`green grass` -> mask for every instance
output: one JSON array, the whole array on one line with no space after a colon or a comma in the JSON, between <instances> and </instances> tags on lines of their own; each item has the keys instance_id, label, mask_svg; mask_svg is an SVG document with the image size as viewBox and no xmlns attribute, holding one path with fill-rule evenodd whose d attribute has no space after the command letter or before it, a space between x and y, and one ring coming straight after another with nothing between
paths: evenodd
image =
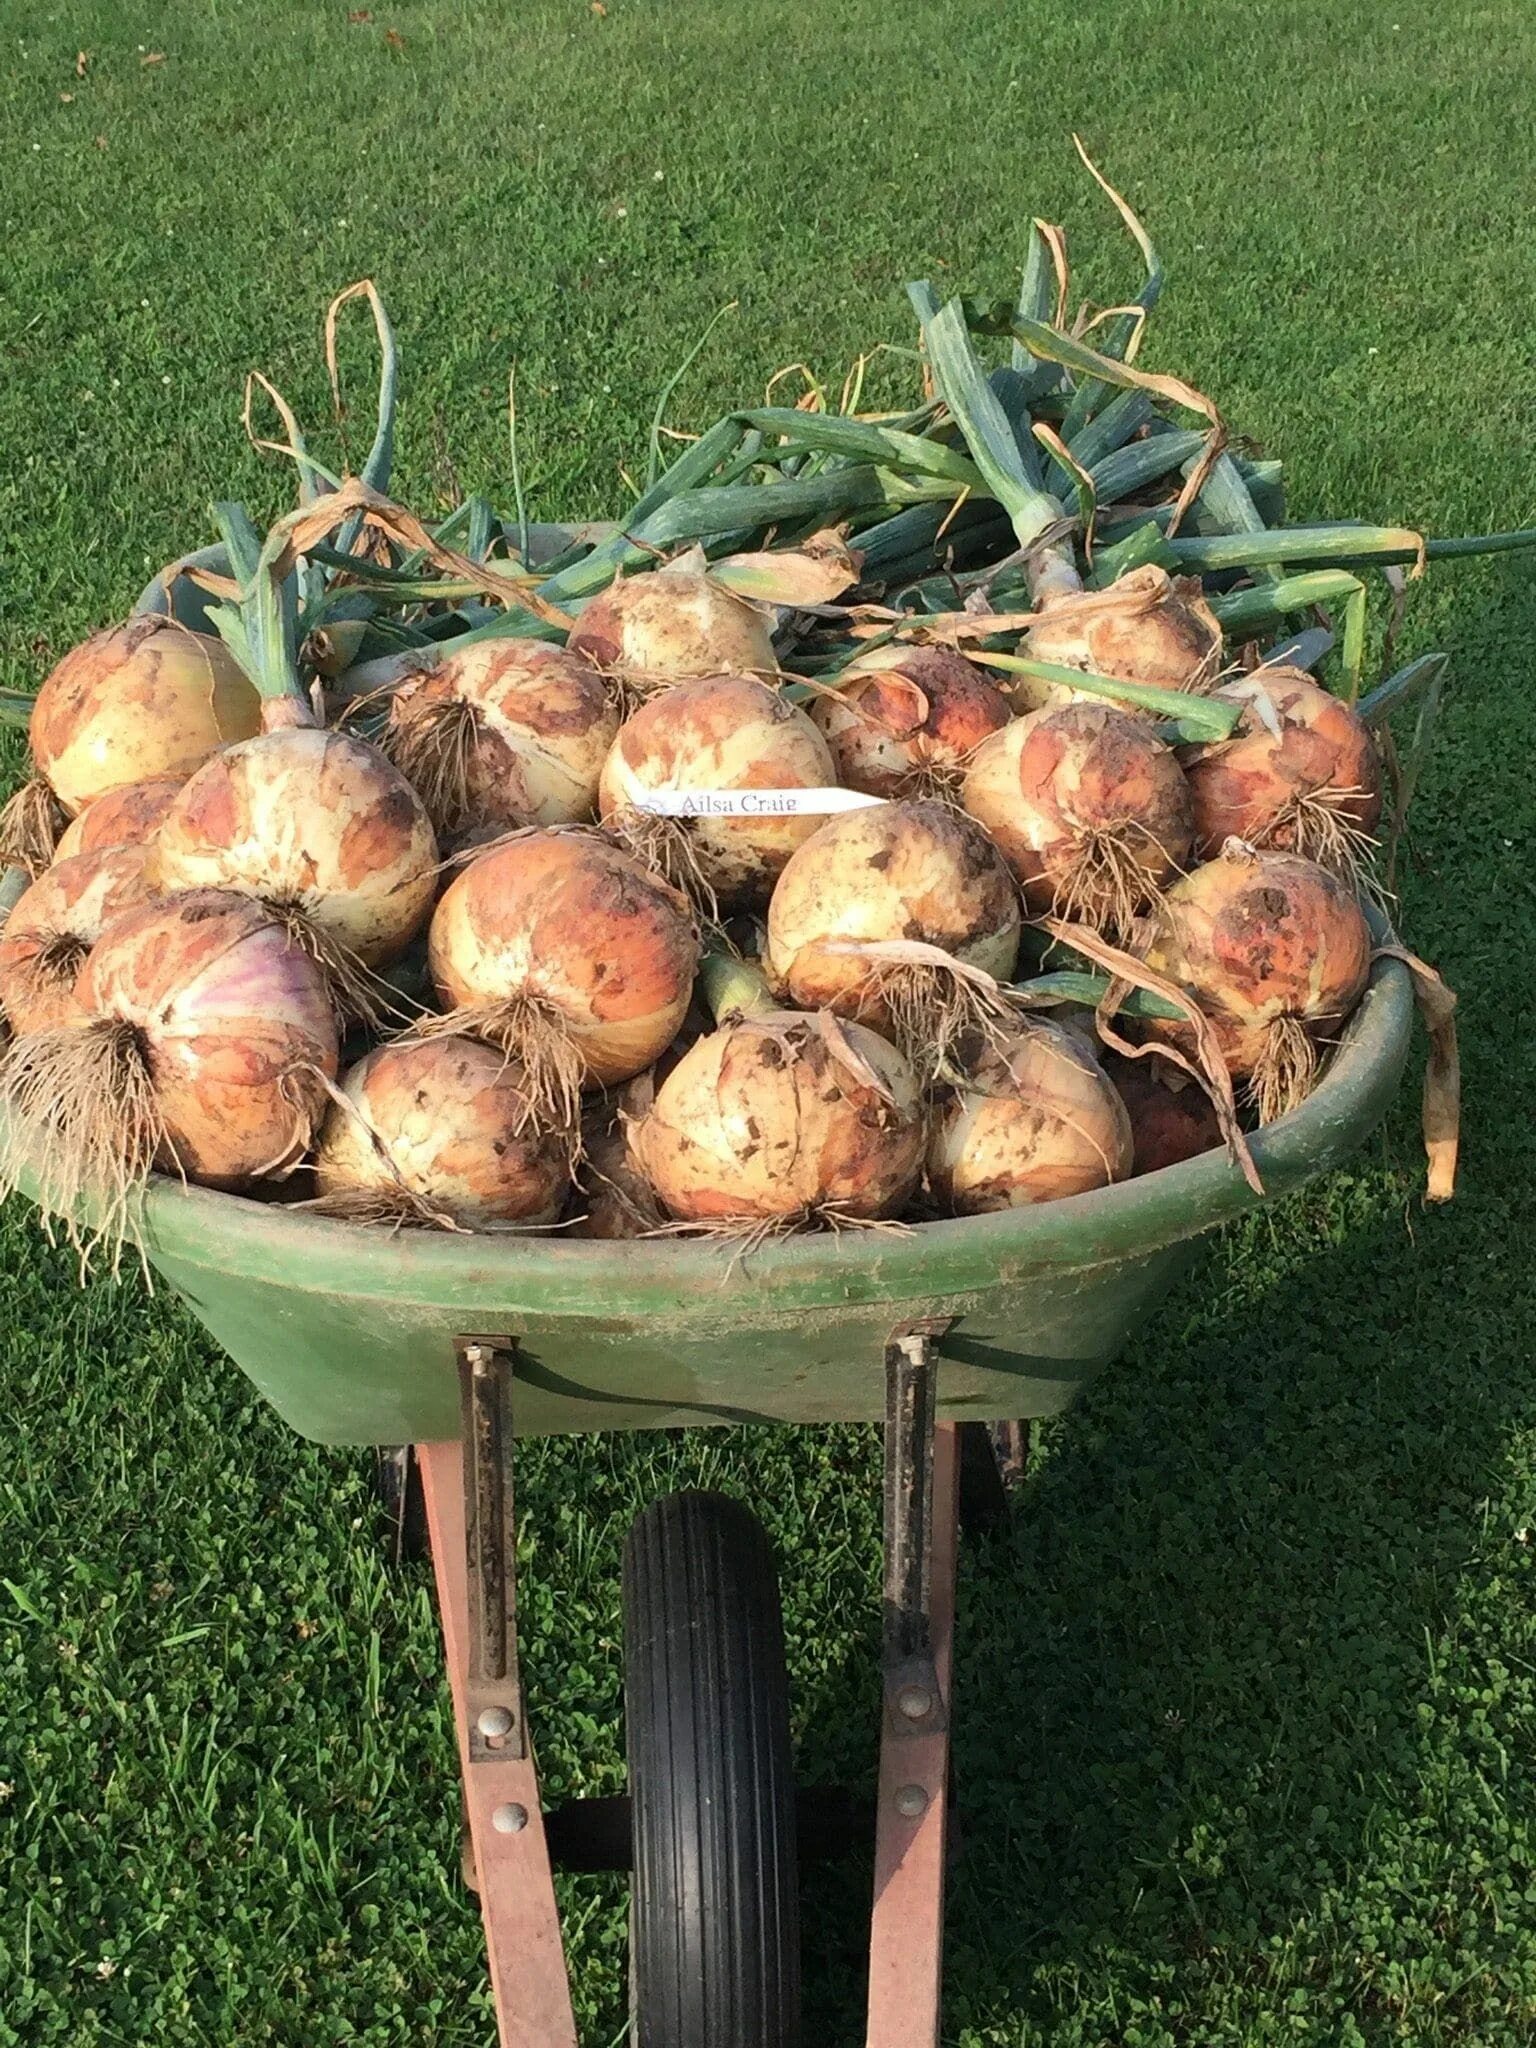
<instances>
[{"instance_id":1,"label":"green grass","mask_svg":"<svg viewBox=\"0 0 1536 2048\"><path fill-rule=\"evenodd\" d=\"M1031 211L1064 220L1101 299L1133 286L1132 258L1069 150L1073 126L1148 216L1171 274L1150 357L1218 394L1233 425L1288 460L1295 518L1342 512L1453 531L1533 520L1536 160L1525 147L1536 41L1519 0L1479 5L1012 4L1012 0L631 0L385 5L212 1L132 11L81 4L1 10L0 686L17 687L206 531L213 496L277 508L288 479L240 435L242 374L264 366L314 424L325 419L318 319L329 292L366 271L381 280L407 352L401 483L420 506L477 486L510 500L503 391L515 352L534 517L619 508L660 386L718 306L740 300L679 392L676 417L699 425L799 358L832 375L862 346L911 339L905 277L1008 289ZM1349 1176L1231 1235L1047 1445L1011 1530L964 1563L957 1745L967 1856L952 1888L946 2041L954 2048L1288 2048L1297 2043L1516 2048L1536 2033L1536 1346L1536 1094L1524 1069L1536 992L1530 763L1536 750L1536 596L1515 560L1440 571L1413 600L1409 648L1450 647L1455 687L1420 803L1404 897L1409 933L1463 993L1468 1104L1465 1191L1448 1213L1422 1211L1409 1109ZM19 1212L6 1217L0 1301L7 1442L0 1493L0 2044L485 2044L491 2033L476 1915L456 1876L457 1796L427 1583L387 1578L374 1553L365 1459L293 1441L171 1301L76 1275ZM875 1735L877 1452L865 1432L530 1445L522 1457L528 1678L551 1796L619 1783L616 1566L625 1518L651 1491L703 1472L762 1504L783 1560L803 1774L868 1777ZM812 2039L854 2041L866 1872L821 1871L809 1894ZM583 1878L562 1884L585 2042L608 2048L623 2028L624 1888Z\"/></svg>"}]
</instances>

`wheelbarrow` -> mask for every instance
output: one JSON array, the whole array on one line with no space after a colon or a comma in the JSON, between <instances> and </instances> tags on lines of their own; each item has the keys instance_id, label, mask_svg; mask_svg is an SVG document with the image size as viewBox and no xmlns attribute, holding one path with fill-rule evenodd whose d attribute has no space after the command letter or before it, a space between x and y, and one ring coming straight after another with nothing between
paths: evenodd
<instances>
[{"instance_id":1,"label":"wheelbarrow","mask_svg":"<svg viewBox=\"0 0 1536 2048\"><path fill-rule=\"evenodd\" d=\"M956 1545L962 1482L998 1494L996 1454L1016 1459L1021 1424L1057 1414L1116 1355L1207 1234L1260 1200L1219 1151L1144 1178L1038 1207L878 1234L811 1234L763 1244L745 1258L705 1241L588 1242L370 1231L279 1206L156 1181L145 1200L146 1256L296 1432L329 1445L415 1446L457 1726L466 1820L466 1870L479 1890L501 2048L576 2048L552 1877L552 1847L578 1866L632 1868L631 1998L636 2048L792 2048L800 2039L796 1821L778 1588L764 1533L746 1506L713 1493L680 1493L649 1505L629 1532L624 1568L628 1797L543 1811L518 1658L513 1447L519 1435L747 1422L885 1424L882 1700L866 2038L868 2048L934 2048L939 2038ZM1382 1118L1398 1084L1409 1043L1413 998L1404 968L1383 957L1322 1081L1308 1101L1252 1141L1268 1198L1340 1164Z\"/></svg>"}]
</instances>

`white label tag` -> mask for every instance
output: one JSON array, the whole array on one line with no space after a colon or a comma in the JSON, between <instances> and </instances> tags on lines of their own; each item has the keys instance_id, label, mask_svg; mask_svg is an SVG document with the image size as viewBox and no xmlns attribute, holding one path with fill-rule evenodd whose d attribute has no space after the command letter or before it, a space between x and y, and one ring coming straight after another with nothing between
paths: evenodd
<instances>
[{"instance_id":1,"label":"white label tag","mask_svg":"<svg viewBox=\"0 0 1536 2048\"><path fill-rule=\"evenodd\" d=\"M656 791L635 795L631 807L653 815L676 818L828 815L883 803L883 799L847 789L830 786L790 789Z\"/></svg>"}]
</instances>

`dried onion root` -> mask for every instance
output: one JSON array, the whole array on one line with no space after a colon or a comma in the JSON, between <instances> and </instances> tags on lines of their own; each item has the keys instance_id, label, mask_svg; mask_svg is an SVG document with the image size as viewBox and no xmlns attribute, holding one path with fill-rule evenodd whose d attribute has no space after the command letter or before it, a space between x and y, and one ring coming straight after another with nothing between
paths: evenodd
<instances>
[{"instance_id":1,"label":"dried onion root","mask_svg":"<svg viewBox=\"0 0 1536 2048\"><path fill-rule=\"evenodd\" d=\"M575 653L538 641L499 638L448 651L429 671L405 682L390 698L388 721L379 744L420 795L438 833L447 840L472 830L501 832L531 825L549 826L589 820L594 812L599 774L619 724L617 711L597 673Z\"/></svg>"},{"instance_id":2,"label":"dried onion root","mask_svg":"<svg viewBox=\"0 0 1536 2048\"><path fill-rule=\"evenodd\" d=\"M1017 719L980 746L961 791L964 808L985 828L1008 861L1032 916L1055 915L1116 937L1128 933L1135 919L1179 873L1189 856L1193 835L1189 794L1178 761L1142 719L1099 702L1077 701Z\"/></svg>"},{"instance_id":3,"label":"dried onion root","mask_svg":"<svg viewBox=\"0 0 1536 2048\"><path fill-rule=\"evenodd\" d=\"M641 807L658 794L821 788L837 781L828 746L808 716L766 683L750 676L720 675L683 681L643 702L621 727L602 771L599 802L603 824L635 854L698 903L706 917L716 918L721 909L762 903L795 850L818 828L819 817L767 812L750 816L665 817Z\"/></svg>"},{"instance_id":4,"label":"dried onion root","mask_svg":"<svg viewBox=\"0 0 1536 2048\"><path fill-rule=\"evenodd\" d=\"M0 933L0 1009L15 1035L53 1029L84 1020L73 991L90 951L106 926L152 899L154 893L145 879L143 847L118 846L57 861L21 895Z\"/></svg>"},{"instance_id":5,"label":"dried onion root","mask_svg":"<svg viewBox=\"0 0 1536 2048\"><path fill-rule=\"evenodd\" d=\"M1253 849L1233 840L1218 859L1196 869L1170 889L1160 906L1146 964L1184 989L1207 1015L1231 1074L1242 1081L1264 1124L1297 1106L1312 1089L1319 1066L1319 1043L1349 1017L1367 984L1371 955L1370 931L1356 896L1335 874L1298 856ZM1159 1020L1146 1026L1152 1036L1179 1046L1187 1042L1187 1027Z\"/></svg>"},{"instance_id":6,"label":"dried onion root","mask_svg":"<svg viewBox=\"0 0 1536 2048\"><path fill-rule=\"evenodd\" d=\"M6 1123L0 1186L31 1185L44 1216L60 1219L73 1241L103 1240L115 1255L136 1229L137 1205L151 1170L169 1171L208 1186L233 1190L288 1173L307 1153L337 1067L337 1036L323 977L272 915L245 897L204 890L129 913L103 932L75 986L83 1021L20 1038L0 1065L0 1106Z\"/></svg>"}]
</instances>

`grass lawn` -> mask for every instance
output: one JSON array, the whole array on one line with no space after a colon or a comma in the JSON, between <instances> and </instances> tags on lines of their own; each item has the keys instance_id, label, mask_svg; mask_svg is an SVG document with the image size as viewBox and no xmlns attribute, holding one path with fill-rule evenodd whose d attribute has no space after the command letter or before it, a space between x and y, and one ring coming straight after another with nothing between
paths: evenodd
<instances>
[{"instance_id":1,"label":"grass lawn","mask_svg":"<svg viewBox=\"0 0 1536 2048\"><path fill-rule=\"evenodd\" d=\"M1149 359L1218 392L1233 426L1287 459L1294 517L1346 512L1453 532L1536 518L1536 158L1527 146L1536 28L1523 0L1241 7L1218 0L839 0L523 0L517 5L276 0L0 5L0 686L28 684L79 635L125 608L160 561L207 538L210 498L284 501L288 475L244 445L240 380L260 364L312 422L326 417L318 319L331 291L365 272L382 282L407 354L400 488L423 508L473 487L510 499L503 392L515 351L535 517L620 509L659 387L716 307L739 300L678 396L674 416L701 425L791 361L835 374L862 346L909 339L908 275L1008 290L1031 212L1064 221L1101 300L1130 284L1124 240L1069 148L1074 127L1147 214L1171 272ZM1464 1193L1447 1213L1424 1212L1410 1106L1350 1174L1224 1238L1119 1368L1052 1430L1010 1532L963 1563L957 1762L968 1852L952 1889L946 2042L953 2048L1522 2047L1536 2037L1536 1204L1536 1090L1524 1072L1536 999L1532 762L1536 747L1536 590L1513 561L1439 569L1413 599L1407 649L1450 648L1455 689L1419 803L1404 901L1409 934L1462 993L1468 1110ZM0 1254L0 2036L3 2047L488 2043L479 1918L457 1875L458 1799L426 1577L389 1578L374 1552L366 1458L293 1440L177 1306L130 1279L87 1287L15 1209ZM528 1678L550 1796L619 1785L617 1563L625 1519L654 1490L702 1475L761 1504L783 1561L803 1776L867 1778L874 1761L879 1452L868 1431L533 1444L522 1456ZM868 1874L855 1865L814 1875L808 1900L810 2041L854 2041ZM623 2035L625 1889L617 1879L562 1883L584 2042L607 2048Z\"/></svg>"}]
</instances>

